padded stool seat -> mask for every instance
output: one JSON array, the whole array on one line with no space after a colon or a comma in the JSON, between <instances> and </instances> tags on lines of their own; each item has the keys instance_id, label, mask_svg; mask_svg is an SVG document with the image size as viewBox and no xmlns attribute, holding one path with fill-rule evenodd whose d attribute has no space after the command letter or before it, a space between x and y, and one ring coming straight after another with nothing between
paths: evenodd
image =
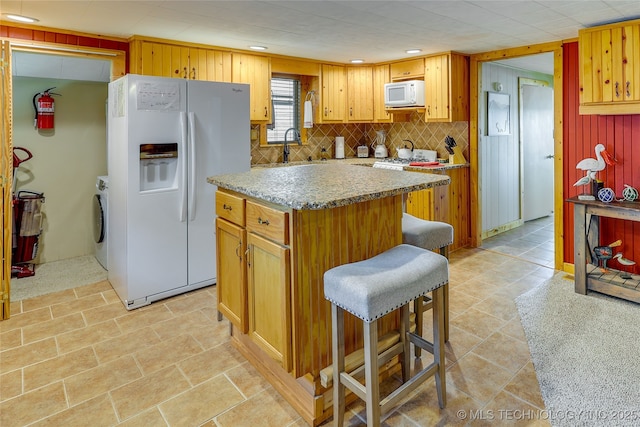
<instances>
[{"instance_id":1,"label":"padded stool seat","mask_svg":"<svg viewBox=\"0 0 640 427\"><path fill-rule=\"evenodd\" d=\"M444 408L446 401L443 315L444 309L443 289L448 282L448 260L437 253L410 245L401 244L369 259L332 268L324 273L324 286L325 298L331 302L332 323L334 409L335 424L341 426L344 420L345 404L345 386L366 402L367 426L379 426L380 415L396 404L425 380L434 375L440 408ZM344 314L345 310L364 321L364 366L351 373L345 372ZM430 343L410 332L409 303L432 291L434 340ZM377 353L378 334L377 329L377 319L399 308L401 313L400 330L400 341L382 354ZM378 378L378 367L399 354L402 367L403 384L384 399L380 401ZM410 342L434 354L434 361L410 378ZM365 378L365 387L354 376L361 375L363 370Z\"/></svg>"},{"instance_id":2,"label":"padded stool seat","mask_svg":"<svg viewBox=\"0 0 640 427\"><path fill-rule=\"evenodd\" d=\"M453 226L445 222L424 220L403 212L402 223L402 227L403 243L412 245L429 250L439 250L440 254L448 258L449 245L453 243L454 235L454 231ZM422 334L423 320L422 316L424 311L430 309L432 304L431 298L427 297L420 297L414 301L414 308L416 327L416 333ZM449 318L448 288L444 290L445 296L445 311L444 315L445 331L445 341L449 340ZM420 357L421 352L419 347L415 347L415 356Z\"/></svg>"},{"instance_id":3,"label":"padded stool seat","mask_svg":"<svg viewBox=\"0 0 640 427\"><path fill-rule=\"evenodd\" d=\"M421 219L403 212L402 224L403 243L413 245L424 249L431 250L442 249L453 243L454 233L453 227L448 223L437 221L430 221ZM441 252L445 256L447 255Z\"/></svg>"}]
</instances>

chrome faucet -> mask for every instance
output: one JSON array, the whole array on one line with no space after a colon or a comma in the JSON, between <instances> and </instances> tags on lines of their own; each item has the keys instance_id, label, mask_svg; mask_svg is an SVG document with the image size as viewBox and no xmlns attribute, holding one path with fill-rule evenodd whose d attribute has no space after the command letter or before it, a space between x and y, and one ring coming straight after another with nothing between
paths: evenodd
<instances>
[{"instance_id":1,"label":"chrome faucet","mask_svg":"<svg viewBox=\"0 0 640 427\"><path fill-rule=\"evenodd\" d=\"M292 127L285 131L284 137L283 152L283 163L288 163L289 154L290 152L288 144L288 140L287 137L289 132L292 131L294 132L294 141L296 141L298 145L301 145L301 139L299 131L296 128Z\"/></svg>"}]
</instances>

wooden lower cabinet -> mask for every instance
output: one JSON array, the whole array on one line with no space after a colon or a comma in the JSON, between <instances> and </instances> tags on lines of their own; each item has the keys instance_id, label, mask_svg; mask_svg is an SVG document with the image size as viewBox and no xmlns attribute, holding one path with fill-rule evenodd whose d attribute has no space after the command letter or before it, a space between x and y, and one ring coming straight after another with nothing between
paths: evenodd
<instances>
[{"instance_id":1,"label":"wooden lower cabinet","mask_svg":"<svg viewBox=\"0 0 640 427\"><path fill-rule=\"evenodd\" d=\"M469 184L469 167L447 169L443 171L430 171L430 173L444 173L450 177L451 183L446 186L440 186L415 192L409 193L405 204L406 212L421 219L446 222L454 226L454 243L449 247L451 251L468 246L470 241L470 200L468 188Z\"/></svg>"},{"instance_id":2,"label":"wooden lower cabinet","mask_svg":"<svg viewBox=\"0 0 640 427\"><path fill-rule=\"evenodd\" d=\"M278 244L253 233L248 233L248 259L247 263L248 291L247 297L249 316L249 323L248 334L259 347L272 358L281 364L284 369L289 371L291 366L290 283L290 273L289 248Z\"/></svg>"},{"instance_id":3,"label":"wooden lower cabinet","mask_svg":"<svg viewBox=\"0 0 640 427\"><path fill-rule=\"evenodd\" d=\"M248 329L247 312L246 252L246 232L244 228L218 217L216 221L216 248L218 256L216 260L217 268L217 285L218 311L223 315L242 332L246 333Z\"/></svg>"}]
</instances>

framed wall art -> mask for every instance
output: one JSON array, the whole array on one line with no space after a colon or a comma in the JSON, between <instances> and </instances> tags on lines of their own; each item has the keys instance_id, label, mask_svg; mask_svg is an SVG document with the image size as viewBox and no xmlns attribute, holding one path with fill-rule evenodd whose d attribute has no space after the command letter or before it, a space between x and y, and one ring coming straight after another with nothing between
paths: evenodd
<instances>
[{"instance_id":1,"label":"framed wall art","mask_svg":"<svg viewBox=\"0 0 640 427\"><path fill-rule=\"evenodd\" d=\"M487 92L487 124L488 136L493 136L510 135L510 95L496 92Z\"/></svg>"}]
</instances>

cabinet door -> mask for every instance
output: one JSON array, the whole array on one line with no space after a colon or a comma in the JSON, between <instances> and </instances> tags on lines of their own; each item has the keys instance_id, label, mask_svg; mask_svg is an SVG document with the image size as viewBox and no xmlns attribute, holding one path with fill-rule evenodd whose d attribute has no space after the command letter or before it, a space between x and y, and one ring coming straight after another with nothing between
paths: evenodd
<instances>
[{"instance_id":1,"label":"cabinet door","mask_svg":"<svg viewBox=\"0 0 640 427\"><path fill-rule=\"evenodd\" d=\"M372 67L348 67L347 72L348 113L347 120L354 122L367 122L373 120L373 71Z\"/></svg>"},{"instance_id":2,"label":"cabinet door","mask_svg":"<svg viewBox=\"0 0 640 427\"><path fill-rule=\"evenodd\" d=\"M281 363L288 372L291 368L291 344L290 273L289 248L275 243L253 233L248 233L249 258L248 263L248 289L249 335L252 340L273 359Z\"/></svg>"},{"instance_id":3,"label":"cabinet door","mask_svg":"<svg viewBox=\"0 0 640 427\"><path fill-rule=\"evenodd\" d=\"M615 25L608 28L584 30L579 33L580 84L581 82L580 100L581 104L598 103L612 103L628 101L640 101L640 66L638 62L640 58L640 25Z\"/></svg>"},{"instance_id":4,"label":"cabinet door","mask_svg":"<svg viewBox=\"0 0 640 427\"><path fill-rule=\"evenodd\" d=\"M270 59L266 57L257 56L245 54L232 53L232 82L239 83L248 83L250 86L250 120L254 122L269 122L271 115L271 99L270 88L271 76Z\"/></svg>"},{"instance_id":5,"label":"cabinet door","mask_svg":"<svg viewBox=\"0 0 640 427\"><path fill-rule=\"evenodd\" d=\"M156 43L141 41L140 46L141 58L139 63L140 69L132 70L132 72L143 75L165 77L174 77L171 64L171 46L160 43Z\"/></svg>"},{"instance_id":6,"label":"cabinet door","mask_svg":"<svg viewBox=\"0 0 640 427\"><path fill-rule=\"evenodd\" d=\"M247 302L246 261L246 231L242 228L223 219L216 217L216 245L217 255L216 259L217 271L217 281L216 285L218 304L218 311L230 320L242 333L246 333L248 329L246 300Z\"/></svg>"},{"instance_id":7,"label":"cabinet door","mask_svg":"<svg viewBox=\"0 0 640 427\"><path fill-rule=\"evenodd\" d=\"M346 85L345 66L340 66L322 64L322 71L321 118L322 122L344 122L346 117L345 113L346 103Z\"/></svg>"},{"instance_id":8,"label":"cabinet door","mask_svg":"<svg viewBox=\"0 0 640 427\"><path fill-rule=\"evenodd\" d=\"M373 76L374 120L376 123L392 122L392 114L386 111L384 101L384 84L390 82L390 66L388 65L383 65L375 66L373 70Z\"/></svg>"},{"instance_id":9,"label":"cabinet door","mask_svg":"<svg viewBox=\"0 0 640 427\"><path fill-rule=\"evenodd\" d=\"M391 80L406 80L414 78L423 78L425 71L425 64L423 58L418 59L410 60L393 63L390 66Z\"/></svg>"},{"instance_id":10,"label":"cabinet door","mask_svg":"<svg viewBox=\"0 0 640 427\"><path fill-rule=\"evenodd\" d=\"M425 120L438 121L443 121L449 119L449 55L441 55L439 56L429 57L425 59L425 106L426 110L425 115Z\"/></svg>"}]
</instances>

